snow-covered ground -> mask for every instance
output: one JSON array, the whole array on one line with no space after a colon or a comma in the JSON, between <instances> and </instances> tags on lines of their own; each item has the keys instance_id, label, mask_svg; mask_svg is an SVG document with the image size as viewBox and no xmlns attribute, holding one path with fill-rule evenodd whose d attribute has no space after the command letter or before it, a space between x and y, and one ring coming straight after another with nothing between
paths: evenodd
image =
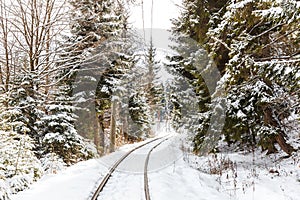
<instances>
[{"instance_id":1,"label":"snow-covered ground","mask_svg":"<svg viewBox=\"0 0 300 200\"><path fill-rule=\"evenodd\" d=\"M228 154L218 154L215 156L197 157L183 150L183 137L171 131L171 138L154 150L150 157L149 170L149 186L152 200L230 200L234 199L251 200L264 200L268 199L277 200L300 200L300 158L295 155L290 158L281 160L272 156L267 156L257 152L253 154L234 153ZM64 170L54 175L46 175L29 189L12 196L12 200L82 200L91 198L92 193L108 170L110 166L126 152L140 144L133 144L124 146L114 153L96 160L91 160L79 163ZM139 200L144 199L143 172L144 160L149 149L160 141L156 141L138 150L132 155L127 158L113 175L100 195L99 200ZM161 135L168 135L167 131L162 131Z\"/></svg>"},{"instance_id":2,"label":"snow-covered ground","mask_svg":"<svg viewBox=\"0 0 300 200\"><path fill-rule=\"evenodd\" d=\"M291 158L285 159L272 155L268 156L259 152L245 154L241 153L233 153L212 155L205 157L185 156L185 158L191 167L196 168L204 174L212 174L208 177L218 181L215 187L220 193L228 195L226 199L257 200L263 200L267 199L278 200L300 200L300 155L295 153ZM205 181L203 175L199 178Z\"/></svg>"}]
</instances>

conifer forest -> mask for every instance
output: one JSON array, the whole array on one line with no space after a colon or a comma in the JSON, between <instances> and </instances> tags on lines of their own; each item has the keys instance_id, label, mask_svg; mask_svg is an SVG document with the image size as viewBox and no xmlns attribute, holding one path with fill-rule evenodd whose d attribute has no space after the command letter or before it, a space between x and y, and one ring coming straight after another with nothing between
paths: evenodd
<instances>
[{"instance_id":1,"label":"conifer forest","mask_svg":"<svg viewBox=\"0 0 300 200\"><path fill-rule=\"evenodd\" d=\"M93 199L143 200L163 200L236 199L249 199L300 200L300 1L293 0L90 0L0 0L0 200L35 199L76 199ZM159 48L156 41L163 38L161 34L155 35L157 21L161 20L172 6L176 11L168 21L171 27L161 27L168 35L165 40L168 50ZM67 172L73 177L85 172L90 179L78 178L74 181L64 182L65 190L53 189ZM143 189L142 181L138 182L139 164L144 165L145 159L138 155L139 151L148 154L144 171L146 197L139 195ZM110 171L108 185L98 193L94 192L107 171L106 167L116 166L116 172ZM133 155L124 158L124 169L117 164L113 165L118 156L130 150ZM139 30L134 26L137 19L143 23ZM146 148L152 140L156 145L150 151ZM78 185L77 192L72 190L71 182ZM164 9L165 13L158 13L157 9ZM43 190L39 190L39 184L44 186ZM45 196L33 198L40 193ZM152 167L159 162L159 168ZM152 22L147 28L147 20ZM127 159L133 163L125 164ZM183 192L175 195L176 190ZM127 171L126 177L121 171ZM139 11L134 14L133 8Z\"/></svg>"}]
</instances>

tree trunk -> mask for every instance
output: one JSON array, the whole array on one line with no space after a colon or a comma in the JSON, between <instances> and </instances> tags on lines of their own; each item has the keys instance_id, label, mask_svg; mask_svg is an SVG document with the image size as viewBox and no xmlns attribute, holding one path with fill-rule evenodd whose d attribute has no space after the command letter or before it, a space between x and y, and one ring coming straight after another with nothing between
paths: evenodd
<instances>
[{"instance_id":1,"label":"tree trunk","mask_svg":"<svg viewBox=\"0 0 300 200\"><path fill-rule=\"evenodd\" d=\"M0 65L0 84L4 85L5 91L9 91L8 90L10 79L10 69L9 56L9 52L8 39L9 41L8 34L9 33L8 26L8 20L6 14L5 7L6 6L1 3L1 20L0 18L1 26L2 36L2 40L1 44L2 44L4 49L5 59L3 62L4 63L6 72L5 82L4 84L3 73L1 67Z\"/></svg>"},{"instance_id":2,"label":"tree trunk","mask_svg":"<svg viewBox=\"0 0 300 200\"><path fill-rule=\"evenodd\" d=\"M281 131L280 131L271 142L277 142L282 150L289 155L291 155L292 152L295 151L293 147L287 143L285 137L284 138L284 133ZM267 124L269 124L275 127L279 127L280 129L280 125L276 119L274 119L274 117L272 113L272 108L268 107L266 107L263 109L264 115L264 122ZM272 145L275 147L273 143ZM268 150L271 152L273 151Z\"/></svg>"},{"instance_id":3,"label":"tree trunk","mask_svg":"<svg viewBox=\"0 0 300 200\"><path fill-rule=\"evenodd\" d=\"M113 101L112 105L111 120L111 124L110 139L110 152L114 152L115 151L115 147L116 133L116 101Z\"/></svg>"},{"instance_id":4,"label":"tree trunk","mask_svg":"<svg viewBox=\"0 0 300 200\"><path fill-rule=\"evenodd\" d=\"M99 133L98 135L99 131L99 125L97 121L97 116L96 116L94 124L93 136L94 144L95 144L97 149L100 154L102 152L99 152L99 148L100 144L99 139Z\"/></svg>"},{"instance_id":5,"label":"tree trunk","mask_svg":"<svg viewBox=\"0 0 300 200\"><path fill-rule=\"evenodd\" d=\"M104 116L105 115L102 114L98 115L99 132L99 136L100 142L99 140L99 145L101 149L100 151L101 153L99 154L104 155L105 153L105 135L103 122L104 118Z\"/></svg>"},{"instance_id":6,"label":"tree trunk","mask_svg":"<svg viewBox=\"0 0 300 200\"><path fill-rule=\"evenodd\" d=\"M283 151L289 155L291 155L295 150L290 144L286 143L286 141L282 133L278 133L275 137L276 142L277 142Z\"/></svg>"}]
</instances>

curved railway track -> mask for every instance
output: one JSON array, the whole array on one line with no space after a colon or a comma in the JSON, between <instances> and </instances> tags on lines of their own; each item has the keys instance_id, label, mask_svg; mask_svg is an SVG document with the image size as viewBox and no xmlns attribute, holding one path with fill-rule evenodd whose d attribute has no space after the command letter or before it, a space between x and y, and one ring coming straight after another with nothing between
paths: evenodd
<instances>
[{"instance_id":1,"label":"curved railway track","mask_svg":"<svg viewBox=\"0 0 300 200\"><path fill-rule=\"evenodd\" d=\"M146 200L150 200L151 199L150 196L149 188L148 171L148 165L150 157L151 154L153 150L159 146L160 144L169 139L170 138L167 138L163 140L150 149L150 150L147 155L145 162L144 169L144 184L145 198Z\"/></svg>"},{"instance_id":2,"label":"curved railway track","mask_svg":"<svg viewBox=\"0 0 300 200\"><path fill-rule=\"evenodd\" d=\"M144 167L144 188L146 200L150 200L149 188L148 181L148 175L147 173L149 160L151 152L162 143L170 138L166 136L162 137L160 137L145 143L131 150L124 155L118 160L115 163L110 169L109 171L104 177L94 193L91 199L92 200L97 200L97 199L105 186L114 172L120 164L121 163L132 153L138 149L139 149L149 144L158 140L163 139L163 140L150 149L150 150L147 155Z\"/></svg>"}]
</instances>

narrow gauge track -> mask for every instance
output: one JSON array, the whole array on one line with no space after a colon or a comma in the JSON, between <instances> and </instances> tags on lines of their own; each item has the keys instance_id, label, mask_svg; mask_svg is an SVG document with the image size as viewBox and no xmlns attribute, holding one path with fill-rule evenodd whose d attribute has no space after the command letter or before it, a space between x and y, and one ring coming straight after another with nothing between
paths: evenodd
<instances>
[{"instance_id":1,"label":"narrow gauge track","mask_svg":"<svg viewBox=\"0 0 300 200\"><path fill-rule=\"evenodd\" d=\"M91 199L92 200L97 200L98 197L100 193L103 189L112 175L113 173L120 164L121 163L133 152L138 149L142 148L144 146L156 141L165 137L168 137L166 136L162 137L160 137L145 143L131 150L124 155L111 167L109 171L106 175L102 180L98 187L94 193ZM149 158L151 153L156 147L169 138L163 140L158 144L154 146L149 152L146 159L147 164L147 168L148 166ZM149 193L149 187L148 190L148 196L150 196ZM148 179L147 181L147 186L148 184ZM145 162L145 166L146 168L146 164ZM144 173L145 175L145 172ZM146 190L145 191L146 193Z\"/></svg>"},{"instance_id":2,"label":"narrow gauge track","mask_svg":"<svg viewBox=\"0 0 300 200\"><path fill-rule=\"evenodd\" d=\"M163 140L153 147L151 149L148 153L148 154L145 161L144 170L144 184L145 198L146 200L150 200L151 199L150 196L149 188L148 171L148 165L150 157L151 154L153 150L159 146L160 144L169 139L170 138L167 138Z\"/></svg>"}]
</instances>

